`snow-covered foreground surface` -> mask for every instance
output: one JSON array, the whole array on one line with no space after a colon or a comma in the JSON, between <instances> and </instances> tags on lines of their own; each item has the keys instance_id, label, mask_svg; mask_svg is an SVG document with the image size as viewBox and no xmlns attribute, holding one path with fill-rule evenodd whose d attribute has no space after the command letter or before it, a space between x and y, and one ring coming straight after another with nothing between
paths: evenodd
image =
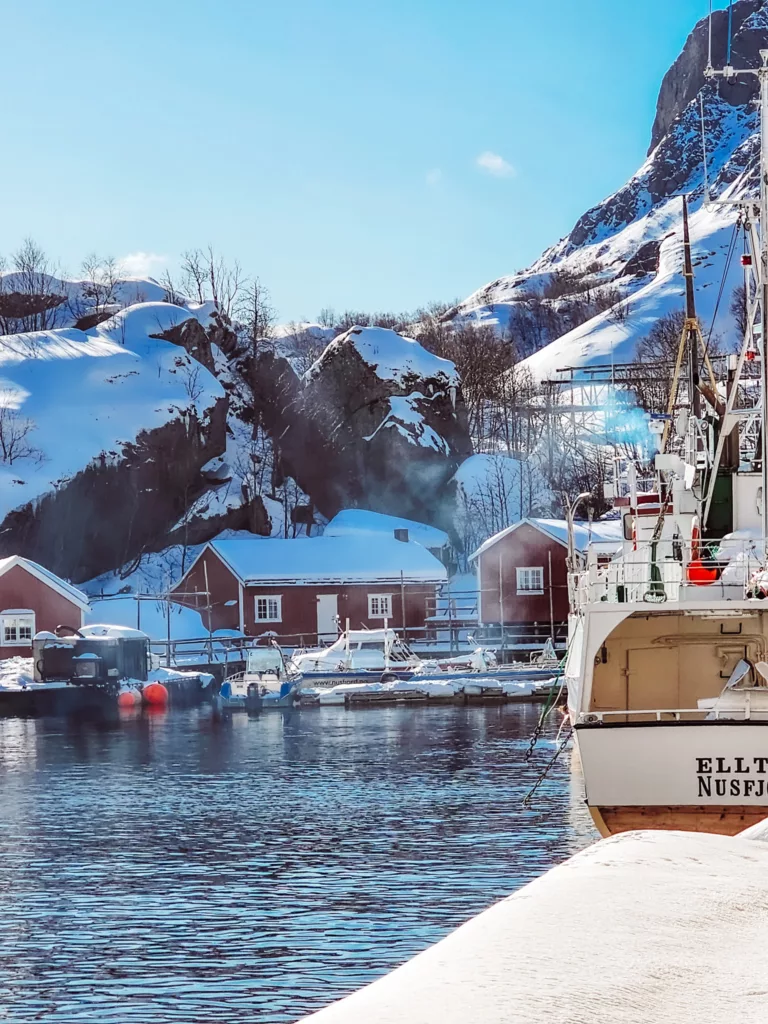
<instances>
[{"instance_id":1,"label":"snow-covered foreground surface","mask_svg":"<svg viewBox=\"0 0 768 1024\"><path fill-rule=\"evenodd\" d=\"M192 312L166 303L155 302L129 307L88 332L69 328L4 337L0 346L0 409L8 408L18 423L31 425L26 440L33 453L0 465L0 521L8 511L57 487L102 455L109 462L122 454L124 444L135 441L141 431L153 429L195 410L200 420L224 392L217 379L176 344L153 337L193 318L207 319L207 310Z\"/></svg>"},{"instance_id":2,"label":"snow-covered foreground surface","mask_svg":"<svg viewBox=\"0 0 768 1024\"><path fill-rule=\"evenodd\" d=\"M766 978L768 974L768 845L759 840L764 829L755 828L748 838L674 832L633 832L599 842L502 901L387 976L325 1010L303 1019L314 1024L523 1024L570 1022L585 1024L696 1024L703 1022L761 1024L766 1020Z\"/></svg>"}]
</instances>

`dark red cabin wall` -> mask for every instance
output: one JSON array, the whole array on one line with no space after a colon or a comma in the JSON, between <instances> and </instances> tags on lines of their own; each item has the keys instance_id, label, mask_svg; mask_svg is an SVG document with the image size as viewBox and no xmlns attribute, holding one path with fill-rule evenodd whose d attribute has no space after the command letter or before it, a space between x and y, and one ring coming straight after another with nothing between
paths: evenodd
<instances>
[{"instance_id":1,"label":"dark red cabin wall","mask_svg":"<svg viewBox=\"0 0 768 1024\"><path fill-rule=\"evenodd\" d=\"M83 616L79 606L58 593L45 583L34 576L21 565L16 565L0 577L0 612L12 609L29 609L35 613L35 631L54 631L58 625L66 625L78 628L83 623ZM0 646L0 658L8 658L16 656L31 657L31 646Z\"/></svg>"},{"instance_id":2,"label":"dark red cabin wall","mask_svg":"<svg viewBox=\"0 0 768 1024\"><path fill-rule=\"evenodd\" d=\"M324 585L302 584L297 585L261 586L244 586L243 604L245 633L251 635L273 632L284 637L306 638L306 643L315 643L317 634L317 596L321 594L336 594L342 626L349 617L351 628L378 628L384 625L384 619L368 618L368 594L391 594L393 615L389 622L390 627L401 629L403 624L401 589L400 584L342 584ZM200 611L203 627L207 627L205 568L206 564L211 595L211 624L213 629L239 629L239 582L222 560L214 552L206 551L185 578L173 589L174 601ZM427 615L434 614L436 587L427 583L411 584L405 583L406 626L412 630L423 629ZM282 595L282 621L277 623L256 622L254 598L258 595ZM412 631L411 636L420 635Z\"/></svg>"},{"instance_id":3,"label":"dark red cabin wall","mask_svg":"<svg viewBox=\"0 0 768 1024\"><path fill-rule=\"evenodd\" d=\"M214 631L220 629L239 629L239 585L237 579L225 563L212 551L206 550L189 573L172 591L174 601L198 611L201 616L203 628L207 631L208 619L206 592L206 566L207 568L208 588L211 594L211 627ZM234 604L227 604L233 600Z\"/></svg>"},{"instance_id":4,"label":"dark red cabin wall","mask_svg":"<svg viewBox=\"0 0 768 1024\"><path fill-rule=\"evenodd\" d=\"M338 611L343 629L348 617L351 628L383 628L384 619L368 617L368 596L375 594L389 594L392 598L393 615L388 621L389 627L401 630L403 625L401 590L400 585L356 584L318 585L307 584L287 586L246 586L245 591L245 629L248 634L258 634L271 631L283 636L314 643L317 635L317 597L323 594L336 594L338 598ZM427 584L405 584L405 624L411 637L418 636L423 629L427 615L434 614L436 586ZM282 621L278 623L255 622L255 596L282 596Z\"/></svg>"},{"instance_id":5,"label":"dark red cabin wall","mask_svg":"<svg viewBox=\"0 0 768 1024\"><path fill-rule=\"evenodd\" d=\"M555 623L567 621L569 607L567 587L566 548L528 524L523 524L484 552L479 559L479 569L481 593L481 621L486 624L548 623L551 618L549 584L549 555L552 563L552 594ZM544 571L544 593L540 595L517 595L517 567L542 567ZM500 610L500 588L503 599L503 620Z\"/></svg>"}]
</instances>

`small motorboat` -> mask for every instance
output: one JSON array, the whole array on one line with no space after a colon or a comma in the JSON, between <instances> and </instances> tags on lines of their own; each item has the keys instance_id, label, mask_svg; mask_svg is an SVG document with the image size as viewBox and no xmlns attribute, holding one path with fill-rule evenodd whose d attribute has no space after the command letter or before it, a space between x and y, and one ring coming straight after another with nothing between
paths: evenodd
<instances>
[{"instance_id":1,"label":"small motorboat","mask_svg":"<svg viewBox=\"0 0 768 1024\"><path fill-rule=\"evenodd\" d=\"M277 643L271 643L268 647L253 647L247 651L246 670L228 677L223 681L216 699L219 708L229 710L244 710L249 712L294 707L298 679L296 673L286 661L282 651Z\"/></svg>"}]
</instances>

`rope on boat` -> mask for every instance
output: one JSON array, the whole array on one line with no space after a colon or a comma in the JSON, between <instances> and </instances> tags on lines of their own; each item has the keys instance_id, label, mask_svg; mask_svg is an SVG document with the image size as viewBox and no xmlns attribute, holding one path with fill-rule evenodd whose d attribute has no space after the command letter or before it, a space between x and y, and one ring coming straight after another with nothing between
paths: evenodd
<instances>
[{"instance_id":1,"label":"rope on boat","mask_svg":"<svg viewBox=\"0 0 768 1024\"><path fill-rule=\"evenodd\" d=\"M527 762L530 761L540 738L547 718L553 709L558 703L564 691L566 681L564 673L565 668L572 641L570 637L567 645L565 653L559 665L562 672L560 686L556 693L552 688L533 732L527 749L523 759Z\"/></svg>"},{"instance_id":2,"label":"rope on boat","mask_svg":"<svg viewBox=\"0 0 768 1024\"><path fill-rule=\"evenodd\" d=\"M568 715L566 716L558 733L558 740L562 734L566 723L568 727L561 739L555 752L538 776L534 784L522 800L522 806L528 808L531 806L533 799L538 790L545 780L565 749L573 733L573 726Z\"/></svg>"}]
</instances>

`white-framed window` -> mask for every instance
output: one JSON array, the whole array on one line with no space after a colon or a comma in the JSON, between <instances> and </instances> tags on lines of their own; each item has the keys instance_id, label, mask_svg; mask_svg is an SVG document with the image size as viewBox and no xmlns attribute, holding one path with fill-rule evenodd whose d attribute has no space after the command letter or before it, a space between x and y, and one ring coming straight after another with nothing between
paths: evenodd
<instances>
[{"instance_id":1,"label":"white-framed window","mask_svg":"<svg viewBox=\"0 0 768 1024\"><path fill-rule=\"evenodd\" d=\"M33 612L22 611L24 612L8 612L0 613L0 645L13 646L31 645L35 630L35 617Z\"/></svg>"},{"instance_id":2,"label":"white-framed window","mask_svg":"<svg viewBox=\"0 0 768 1024\"><path fill-rule=\"evenodd\" d=\"M543 567L519 567L516 569L517 579L517 594L543 594L544 590L544 572Z\"/></svg>"},{"instance_id":3,"label":"white-framed window","mask_svg":"<svg viewBox=\"0 0 768 1024\"><path fill-rule=\"evenodd\" d=\"M282 622L282 595L258 595L254 597L255 607L255 622Z\"/></svg>"},{"instance_id":4,"label":"white-framed window","mask_svg":"<svg viewBox=\"0 0 768 1024\"><path fill-rule=\"evenodd\" d=\"M392 595L386 594L368 594L368 614L369 618L392 618Z\"/></svg>"}]
</instances>

